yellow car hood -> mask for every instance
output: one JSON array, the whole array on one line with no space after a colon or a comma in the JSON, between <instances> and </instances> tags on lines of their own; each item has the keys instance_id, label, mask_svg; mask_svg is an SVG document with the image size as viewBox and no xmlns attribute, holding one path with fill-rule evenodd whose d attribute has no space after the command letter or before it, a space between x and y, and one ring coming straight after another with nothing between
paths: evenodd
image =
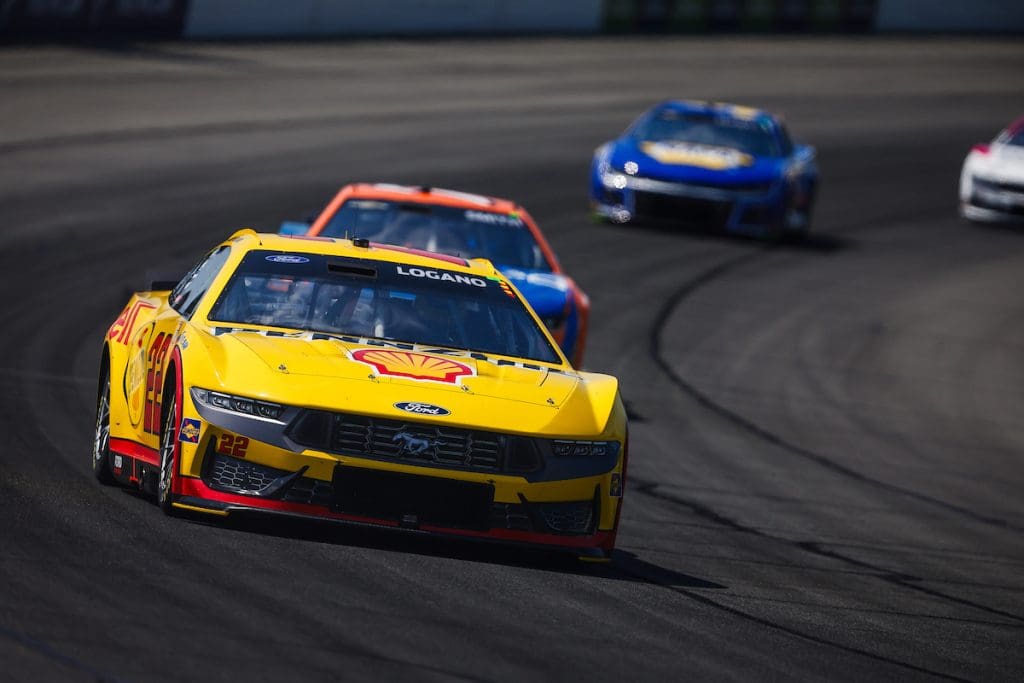
<instances>
[{"instance_id":1,"label":"yellow car hood","mask_svg":"<svg viewBox=\"0 0 1024 683\"><path fill-rule=\"evenodd\" d=\"M315 339L309 333L274 336L265 332L237 330L218 334L197 334L188 348L185 364L193 367L191 384L294 406L411 420L438 421L484 430L550 436L597 435L605 430L617 403L618 385L614 377L577 371L567 367L559 369L494 357L484 360L458 355L432 354L418 349L408 351L332 339ZM403 411L399 404L424 403L447 410L449 414L440 418ZM434 374L434 380L402 375L419 373ZM199 368L204 364L216 381ZM204 359L198 355L200 347L205 347Z\"/></svg>"},{"instance_id":2,"label":"yellow car hood","mask_svg":"<svg viewBox=\"0 0 1024 683\"><path fill-rule=\"evenodd\" d=\"M395 385L396 392L403 386L403 395L413 396L405 400L428 400L415 397L451 393L466 394L552 407L562 406L581 380L575 372L553 371L538 364L531 368L514 365L500 365L494 362L459 356L350 343L336 338L314 339L312 335L270 336L253 332L237 332L229 335L253 353L271 369L284 374L348 380L367 380Z\"/></svg>"}]
</instances>

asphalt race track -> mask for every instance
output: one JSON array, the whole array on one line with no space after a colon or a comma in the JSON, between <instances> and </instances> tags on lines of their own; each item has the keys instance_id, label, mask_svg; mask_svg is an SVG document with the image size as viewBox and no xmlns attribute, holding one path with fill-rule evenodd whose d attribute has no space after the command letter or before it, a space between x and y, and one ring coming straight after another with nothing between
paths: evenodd
<instances>
[{"instance_id":1,"label":"asphalt race track","mask_svg":"<svg viewBox=\"0 0 1024 683\"><path fill-rule=\"evenodd\" d=\"M656 39L145 45L116 48L7 47L0 52L0 290L5 323L0 345L0 681L518 680L918 680L1020 680L1024 674L1024 229L969 226L956 217L956 182L966 150L1024 112L1024 43L1011 39ZM130 287L144 285L146 270L180 271L239 226L271 230L284 218L301 218L352 179L425 183L517 198L540 221L566 266L592 297L594 310L586 368L618 375L632 415L630 477L615 562L601 568L513 550L319 525L169 519L141 495L97 485L89 469L99 345ZM653 102L671 95L737 101L783 112L795 134L818 147L823 179L813 240L775 245L696 232L594 224L588 216L584 190L591 151Z\"/></svg>"}]
</instances>

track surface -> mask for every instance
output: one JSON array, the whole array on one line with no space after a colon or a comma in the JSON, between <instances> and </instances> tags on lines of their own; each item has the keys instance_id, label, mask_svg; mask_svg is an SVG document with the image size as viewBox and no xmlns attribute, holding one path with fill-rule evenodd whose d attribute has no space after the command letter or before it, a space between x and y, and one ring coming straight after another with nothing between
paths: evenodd
<instances>
[{"instance_id":1,"label":"track surface","mask_svg":"<svg viewBox=\"0 0 1024 683\"><path fill-rule=\"evenodd\" d=\"M7 49L0 53L0 298L7 323L0 344L0 539L0 680L564 679L584 675L602 679L1021 679L1024 658L1024 231L963 226L955 217L955 186L963 154L1024 110L1024 44L995 40L550 40L215 46L156 45L124 50ZM567 266L594 299L588 368L618 374L633 416L631 473L617 556L610 567L581 569L543 556L310 525L208 524L166 518L144 497L96 485L88 468L100 336L147 268L183 268L238 226L267 229L315 208L342 183L356 179L428 183L515 197L539 219ZM584 192L589 153L647 105L667 96L703 97L763 105L784 112L796 134L818 146L823 176L815 241L775 247L710 235L595 225L587 219Z\"/></svg>"}]
</instances>

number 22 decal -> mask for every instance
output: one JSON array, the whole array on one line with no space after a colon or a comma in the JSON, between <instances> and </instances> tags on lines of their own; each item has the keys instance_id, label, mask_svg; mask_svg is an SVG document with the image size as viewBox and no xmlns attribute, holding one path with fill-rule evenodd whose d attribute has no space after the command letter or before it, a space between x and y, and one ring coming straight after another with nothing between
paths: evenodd
<instances>
[{"instance_id":1,"label":"number 22 decal","mask_svg":"<svg viewBox=\"0 0 1024 683\"><path fill-rule=\"evenodd\" d=\"M244 458L250 442L249 438L242 436L236 436L229 434L221 434L217 450L220 453L240 458Z\"/></svg>"}]
</instances>

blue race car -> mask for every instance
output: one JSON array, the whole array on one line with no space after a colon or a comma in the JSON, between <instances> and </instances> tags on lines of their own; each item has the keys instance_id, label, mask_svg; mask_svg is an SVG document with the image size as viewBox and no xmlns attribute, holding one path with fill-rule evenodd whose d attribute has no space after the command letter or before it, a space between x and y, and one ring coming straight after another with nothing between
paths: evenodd
<instances>
[{"instance_id":1,"label":"blue race car","mask_svg":"<svg viewBox=\"0 0 1024 683\"><path fill-rule=\"evenodd\" d=\"M757 236L776 236L808 233L818 178L814 147L793 143L779 118L761 110L729 104L673 100L658 104L641 115L618 139L602 144L595 152L591 168L590 196L592 209L598 216L620 224L641 219L659 219Z\"/></svg>"}]
</instances>

